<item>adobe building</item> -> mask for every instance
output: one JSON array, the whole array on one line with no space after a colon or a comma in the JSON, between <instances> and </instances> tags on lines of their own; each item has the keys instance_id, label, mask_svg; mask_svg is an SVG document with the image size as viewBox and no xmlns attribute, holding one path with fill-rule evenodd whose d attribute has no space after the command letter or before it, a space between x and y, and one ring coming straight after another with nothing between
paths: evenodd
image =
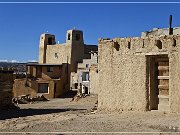
<instances>
[{"instance_id":1,"label":"adobe building","mask_svg":"<svg viewBox=\"0 0 180 135\"><path fill-rule=\"evenodd\" d=\"M124 38L104 39L99 39L98 47L99 59L98 67L99 81L98 104L99 110L114 111L143 111L158 110L174 112L179 113L180 111L180 48L180 32L170 36L167 32L160 33L154 31L149 33L149 35L144 35L141 37ZM178 32L180 29L176 29Z\"/></svg>"},{"instance_id":2,"label":"adobe building","mask_svg":"<svg viewBox=\"0 0 180 135\"><path fill-rule=\"evenodd\" d=\"M93 78L98 76L94 76L93 72L89 72L92 70L90 70L92 66L96 65L97 67L98 61L98 54L97 56L98 52L96 51L92 51L88 53L92 54L90 59L83 59L83 62L82 63L78 63L78 65L77 72L72 72L71 79L73 85L72 89L73 88L77 89L77 86L81 84L85 86L85 94L97 94L97 92L94 93L94 90L91 89L91 87L95 80L96 81L99 79L93 80L95 79ZM95 86L94 84L93 86Z\"/></svg>"},{"instance_id":3,"label":"adobe building","mask_svg":"<svg viewBox=\"0 0 180 135\"><path fill-rule=\"evenodd\" d=\"M14 95L17 96L27 94L31 94L31 96L34 96L38 94L43 94L45 97L50 98L59 97L66 93L70 88L73 85L71 80L72 72L77 73L78 65L78 63L82 63L84 58L85 59L90 59L92 54L88 53L92 51L97 51L98 48L97 45L88 45L84 44L83 33L82 31L73 29L74 30L68 30L66 36L66 43L58 44L60 43L56 44L56 42L55 35L47 33L45 33L40 36L39 51L39 62L35 64L27 64L27 78L21 79L17 79L15 80L14 89Z\"/></svg>"},{"instance_id":4,"label":"adobe building","mask_svg":"<svg viewBox=\"0 0 180 135\"><path fill-rule=\"evenodd\" d=\"M17 97L22 95L26 95L30 94L31 97L34 97L38 95L43 95L47 98L54 98L62 96L66 91L66 87L68 83L67 72L67 64L45 64L33 63L29 63L26 65L27 69L27 78L15 79L15 82L13 88L14 97Z\"/></svg>"},{"instance_id":5,"label":"adobe building","mask_svg":"<svg viewBox=\"0 0 180 135\"><path fill-rule=\"evenodd\" d=\"M6 109L11 108L15 105L12 104L12 99L13 95L12 93L14 78L13 72L15 72L12 69L8 68L0 68L0 109Z\"/></svg>"}]
</instances>

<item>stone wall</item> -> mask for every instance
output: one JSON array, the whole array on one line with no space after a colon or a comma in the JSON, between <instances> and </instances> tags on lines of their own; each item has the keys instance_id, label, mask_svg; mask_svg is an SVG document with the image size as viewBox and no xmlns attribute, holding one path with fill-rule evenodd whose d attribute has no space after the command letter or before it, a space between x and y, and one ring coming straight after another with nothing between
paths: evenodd
<instances>
[{"instance_id":1,"label":"stone wall","mask_svg":"<svg viewBox=\"0 0 180 135\"><path fill-rule=\"evenodd\" d=\"M158 37L132 38L115 38L111 40L105 39L99 39L99 44L98 48L99 52L99 85L98 102L98 106L99 110L116 111L126 111L130 110L139 111L145 111L149 110L149 94L150 90L149 81L149 62L148 60L150 56L156 56L167 55L169 59L169 96L170 112L180 112L180 106L179 108L180 100L179 96L180 94L180 89L179 84L180 78L178 77L180 72L179 67L180 36L160 36Z\"/></svg>"},{"instance_id":2,"label":"stone wall","mask_svg":"<svg viewBox=\"0 0 180 135\"><path fill-rule=\"evenodd\" d=\"M12 70L4 69L0 69L0 108L6 108L8 106L12 105L12 91L14 79L13 72Z\"/></svg>"}]
</instances>

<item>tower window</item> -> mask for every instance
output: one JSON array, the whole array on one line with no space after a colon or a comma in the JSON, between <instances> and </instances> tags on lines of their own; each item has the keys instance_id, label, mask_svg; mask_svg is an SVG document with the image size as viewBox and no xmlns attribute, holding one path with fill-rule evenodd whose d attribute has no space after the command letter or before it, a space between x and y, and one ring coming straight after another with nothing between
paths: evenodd
<instances>
[{"instance_id":1,"label":"tower window","mask_svg":"<svg viewBox=\"0 0 180 135\"><path fill-rule=\"evenodd\" d=\"M70 34L68 32L68 40L70 40Z\"/></svg>"},{"instance_id":2,"label":"tower window","mask_svg":"<svg viewBox=\"0 0 180 135\"><path fill-rule=\"evenodd\" d=\"M80 34L76 34L76 41L79 41L80 39Z\"/></svg>"},{"instance_id":3,"label":"tower window","mask_svg":"<svg viewBox=\"0 0 180 135\"><path fill-rule=\"evenodd\" d=\"M49 37L48 40L48 45L52 45L53 41L52 43L52 37Z\"/></svg>"}]
</instances>

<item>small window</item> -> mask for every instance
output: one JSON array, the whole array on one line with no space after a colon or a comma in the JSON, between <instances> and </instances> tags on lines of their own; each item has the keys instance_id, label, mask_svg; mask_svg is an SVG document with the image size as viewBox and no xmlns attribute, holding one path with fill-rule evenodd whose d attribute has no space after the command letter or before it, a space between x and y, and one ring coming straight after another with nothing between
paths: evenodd
<instances>
[{"instance_id":1,"label":"small window","mask_svg":"<svg viewBox=\"0 0 180 135\"><path fill-rule=\"evenodd\" d=\"M55 58L58 58L58 53L55 53Z\"/></svg>"},{"instance_id":2,"label":"small window","mask_svg":"<svg viewBox=\"0 0 180 135\"><path fill-rule=\"evenodd\" d=\"M117 43L119 42L115 42L114 44L114 48L117 50L115 51L119 51L120 47L121 46Z\"/></svg>"},{"instance_id":3,"label":"small window","mask_svg":"<svg viewBox=\"0 0 180 135\"><path fill-rule=\"evenodd\" d=\"M176 41L177 40L173 39L173 43L172 44L174 48L176 45Z\"/></svg>"},{"instance_id":4,"label":"small window","mask_svg":"<svg viewBox=\"0 0 180 135\"><path fill-rule=\"evenodd\" d=\"M89 68L89 64L86 64L86 68Z\"/></svg>"},{"instance_id":5,"label":"small window","mask_svg":"<svg viewBox=\"0 0 180 135\"><path fill-rule=\"evenodd\" d=\"M68 32L68 40L70 40L70 36L71 36Z\"/></svg>"},{"instance_id":6,"label":"small window","mask_svg":"<svg viewBox=\"0 0 180 135\"><path fill-rule=\"evenodd\" d=\"M89 81L89 72L82 72L82 81Z\"/></svg>"},{"instance_id":7,"label":"small window","mask_svg":"<svg viewBox=\"0 0 180 135\"><path fill-rule=\"evenodd\" d=\"M47 72L53 72L53 67L49 66L47 68Z\"/></svg>"},{"instance_id":8,"label":"small window","mask_svg":"<svg viewBox=\"0 0 180 135\"><path fill-rule=\"evenodd\" d=\"M156 46L159 48L157 49L162 49L162 42L160 40L156 40Z\"/></svg>"},{"instance_id":9,"label":"small window","mask_svg":"<svg viewBox=\"0 0 180 135\"><path fill-rule=\"evenodd\" d=\"M76 41L79 41L80 39L80 34L76 34Z\"/></svg>"},{"instance_id":10,"label":"small window","mask_svg":"<svg viewBox=\"0 0 180 135\"><path fill-rule=\"evenodd\" d=\"M144 40L143 38L142 47L143 48L145 48L145 45Z\"/></svg>"},{"instance_id":11,"label":"small window","mask_svg":"<svg viewBox=\"0 0 180 135\"><path fill-rule=\"evenodd\" d=\"M132 48L131 47L131 42L128 42L128 49Z\"/></svg>"},{"instance_id":12,"label":"small window","mask_svg":"<svg viewBox=\"0 0 180 135\"><path fill-rule=\"evenodd\" d=\"M49 84L47 83L39 83L38 86L38 93L49 93Z\"/></svg>"}]
</instances>

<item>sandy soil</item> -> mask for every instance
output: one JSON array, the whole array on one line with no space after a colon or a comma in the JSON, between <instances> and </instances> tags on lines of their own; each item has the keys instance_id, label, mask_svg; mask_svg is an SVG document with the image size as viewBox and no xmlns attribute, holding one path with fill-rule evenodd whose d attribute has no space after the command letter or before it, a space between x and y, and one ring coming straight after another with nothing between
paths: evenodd
<instances>
[{"instance_id":1,"label":"sandy soil","mask_svg":"<svg viewBox=\"0 0 180 135\"><path fill-rule=\"evenodd\" d=\"M91 96L89 97L83 98L76 102L74 101L71 102L71 98L57 99L53 99L49 101L45 102L41 102L33 104L27 104L19 105L21 109L19 110L3 111L0 115L0 134L11 134L15 135L15 131L17 135L21 134L57 134L59 135L64 134L111 134L152 134L156 135L165 134L180 134L180 114L171 114L163 112L154 111L146 112L130 112L116 113L108 114L108 113L92 111L92 107L96 106L97 96Z\"/></svg>"}]
</instances>

